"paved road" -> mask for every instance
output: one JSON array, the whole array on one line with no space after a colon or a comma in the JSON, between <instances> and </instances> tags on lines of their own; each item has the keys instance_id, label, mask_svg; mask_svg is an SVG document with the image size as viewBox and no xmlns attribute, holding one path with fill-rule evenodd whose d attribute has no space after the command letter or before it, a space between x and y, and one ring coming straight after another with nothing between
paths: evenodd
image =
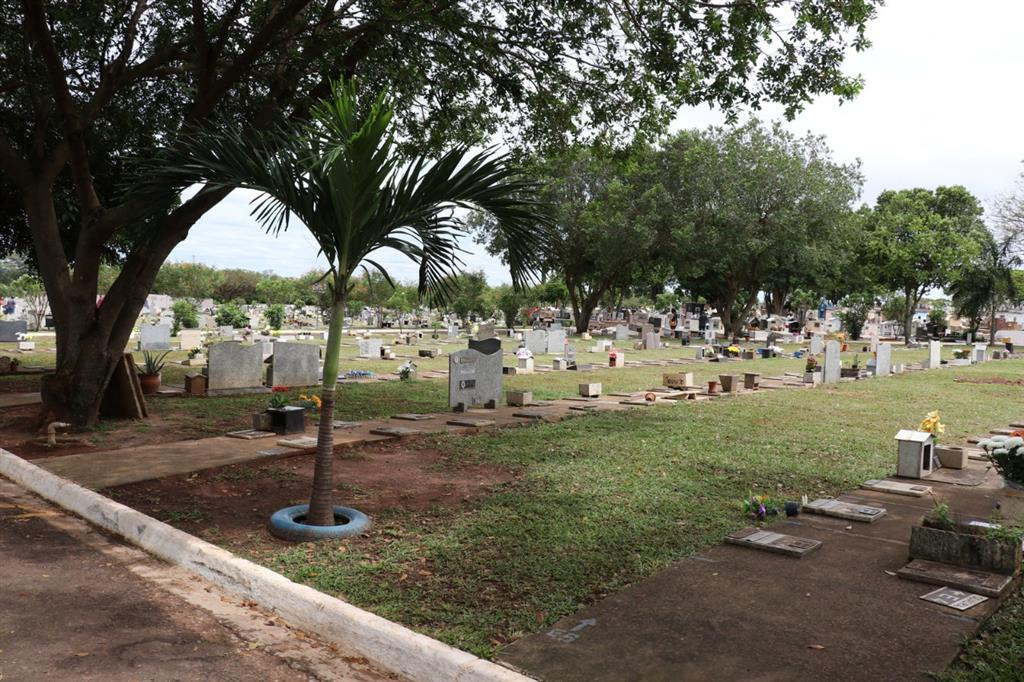
<instances>
[{"instance_id":1,"label":"paved road","mask_svg":"<svg viewBox=\"0 0 1024 682\"><path fill-rule=\"evenodd\" d=\"M269 615L236 602L181 570L155 560L136 549L122 545L0 478L0 681L43 680L163 681L194 680L291 682L301 680L341 680L357 682L387 679L371 670L364 661L346 657L289 629Z\"/></svg>"}]
</instances>

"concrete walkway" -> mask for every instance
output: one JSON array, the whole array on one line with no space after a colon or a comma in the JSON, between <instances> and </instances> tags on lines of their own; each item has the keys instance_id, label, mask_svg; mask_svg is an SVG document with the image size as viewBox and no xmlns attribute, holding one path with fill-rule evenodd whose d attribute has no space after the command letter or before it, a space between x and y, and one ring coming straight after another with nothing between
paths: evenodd
<instances>
[{"instance_id":1,"label":"concrete walkway","mask_svg":"<svg viewBox=\"0 0 1024 682\"><path fill-rule=\"evenodd\" d=\"M0 478L0 554L3 558L0 579L0 680L90 680L108 682L194 680L293 682L320 680L343 682L372 682L391 678L375 671L360 659L347 657L288 629L274 616L246 605L181 570L158 562L141 551L117 542L5 480Z\"/></svg>"},{"instance_id":2,"label":"concrete walkway","mask_svg":"<svg viewBox=\"0 0 1024 682\"><path fill-rule=\"evenodd\" d=\"M280 441L316 437L316 426L310 425L305 434L247 440L224 436L105 451L91 452L34 460L37 465L86 487L98 489L262 459L308 454L315 451L311 444L295 447L281 446ZM447 432L468 433L482 429L519 426L540 421L554 422L572 416L580 416L589 412L632 409L648 409L655 405L671 405L681 399L707 400L739 398L756 392L745 390L709 395L706 386L690 392L653 388L654 401L644 399L653 391L640 391L606 394L597 399L570 398L541 402L525 407L502 406L492 410L473 409L463 413L438 413L414 420L396 418L345 423L335 430L335 450L396 438ZM808 389L812 386L790 377L762 377L760 390L783 389ZM493 422L477 426L462 426L450 424L454 420ZM690 360L647 362L660 365L692 364ZM741 376L740 362L729 363L729 370Z\"/></svg>"},{"instance_id":3,"label":"concrete walkway","mask_svg":"<svg viewBox=\"0 0 1024 682\"><path fill-rule=\"evenodd\" d=\"M550 629L515 642L500 654L500 662L540 680L779 680L924 680L927 673L945 669L956 658L961 644L999 604L994 598L963 612L919 599L937 587L899 579L894 573L907 563L910 529L935 504L931 496L917 498L859 490L840 499L888 509L886 516L871 524L807 514L770 525L772 531L822 541L822 548L800 559L725 544L684 560L557 623ZM980 486L964 486L928 480L938 498L948 500L955 511L989 518L996 502L1024 502L1024 493L1001 489L1001 479L985 463L970 463L984 481Z\"/></svg>"}]
</instances>

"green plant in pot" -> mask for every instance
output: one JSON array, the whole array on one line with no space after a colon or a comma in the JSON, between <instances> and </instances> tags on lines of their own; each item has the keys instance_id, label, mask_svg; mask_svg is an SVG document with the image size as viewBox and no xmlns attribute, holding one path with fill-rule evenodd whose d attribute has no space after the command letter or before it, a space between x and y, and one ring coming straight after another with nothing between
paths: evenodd
<instances>
[{"instance_id":1,"label":"green plant in pot","mask_svg":"<svg viewBox=\"0 0 1024 682\"><path fill-rule=\"evenodd\" d=\"M161 372L166 363L165 360L170 351L165 351L159 354L148 351L143 351L143 363L138 367L140 383L143 394L148 395L156 393L159 389L161 384Z\"/></svg>"}]
</instances>

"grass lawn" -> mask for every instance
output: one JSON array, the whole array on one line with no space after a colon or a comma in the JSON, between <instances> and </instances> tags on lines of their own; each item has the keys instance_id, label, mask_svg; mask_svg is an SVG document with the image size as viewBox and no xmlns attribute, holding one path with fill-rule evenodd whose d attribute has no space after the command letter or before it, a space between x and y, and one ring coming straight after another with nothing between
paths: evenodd
<instances>
[{"instance_id":1,"label":"grass lawn","mask_svg":"<svg viewBox=\"0 0 1024 682\"><path fill-rule=\"evenodd\" d=\"M423 444L444 451L448 467L466 463L492 463L515 468L518 477L488 497L465 506L411 513L396 510L376 515L374 533L354 541L289 547L256 538L242 552L295 580L333 594L476 654L491 657L497 648L689 554L719 542L724 533L746 524L737 507L749 492L768 492L781 496L834 495L853 488L867 478L885 475L893 469L893 435L899 428L914 427L927 411L940 409L947 427L945 441L955 443L1021 416L1019 385L956 382L993 376L1024 379L1024 362L1010 361L984 366L904 375L887 380L848 383L829 389L766 392L739 399L592 415L563 422L469 437L442 437Z\"/></svg>"}]
</instances>

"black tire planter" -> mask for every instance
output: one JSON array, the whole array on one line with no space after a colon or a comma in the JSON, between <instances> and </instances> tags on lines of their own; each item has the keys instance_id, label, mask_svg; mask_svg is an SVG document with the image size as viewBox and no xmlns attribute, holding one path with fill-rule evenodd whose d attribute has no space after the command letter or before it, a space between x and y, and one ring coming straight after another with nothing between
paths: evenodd
<instances>
[{"instance_id":1,"label":"black tire planter","mask_svg":"<svg viewBox=\"0 0 1024 682\"><path fill-rule=\"evenodd\" d=\"M356 509L334 505L333 510L336 524L331 526L319 526L309 525L302 522L308 512L308 503L280 509L271 516L269 523L269 529L272 535L280 539L296 542L305 542L346 538L358 535L369 529L371 524L369 517Z\"/></svg>"}]
</instances>

